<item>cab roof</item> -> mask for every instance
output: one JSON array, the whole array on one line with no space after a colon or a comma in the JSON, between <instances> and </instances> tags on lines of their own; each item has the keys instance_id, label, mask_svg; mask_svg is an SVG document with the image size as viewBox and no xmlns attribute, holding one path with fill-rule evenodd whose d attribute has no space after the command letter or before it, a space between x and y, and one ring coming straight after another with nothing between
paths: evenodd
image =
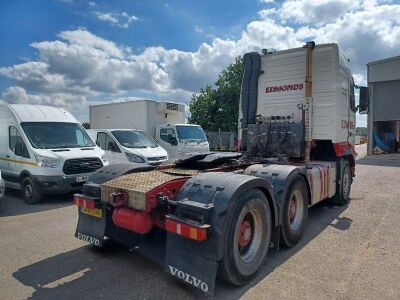
<instances>
[{"instance_id":1,"label":"cab roof","mask_svg":"<svg viewBox=\"0 0 400 300\"><path fill-rule=\"evenodd\" d=\"M23 104L10 104L9 106L13 111L16 117L22 122L57 122L78 123L74 116L64 109L56 107L50 106L41 105Z\"/></svg>"}]
</instances>

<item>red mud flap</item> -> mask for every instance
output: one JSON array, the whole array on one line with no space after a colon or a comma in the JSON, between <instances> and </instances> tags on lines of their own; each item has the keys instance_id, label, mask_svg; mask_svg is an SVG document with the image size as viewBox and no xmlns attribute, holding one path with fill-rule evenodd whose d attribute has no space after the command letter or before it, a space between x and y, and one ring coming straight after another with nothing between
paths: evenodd
<instances>
[{"instance_id":1,"label":"red mud flap","mask_svg":"<svg viewBox=\"0 0 400 300\"><path fill-rule=\"evenodd\" d=\"M167 244L167 248L165 260L164 270L179 279L201 290L205 293L212 296L214 292L216 276L218 268L218 263L215 261L207 259L176 247L171 244Z\"/></svg>"},{"instance_id":2,"label":"red mud flap","mask_svg":"<svg viewBox=\"0 0 400 300\"><path fill-rule=\"evenodd\" d=\"M103 213L101 218L92 216L83 212L79 206L79 217L77 226L75 234L75 237L79 239L92 244L99 247L103 246L104 237L106 226L106 213L104 208L102 208Z\"/></svg>"}]
</instances>

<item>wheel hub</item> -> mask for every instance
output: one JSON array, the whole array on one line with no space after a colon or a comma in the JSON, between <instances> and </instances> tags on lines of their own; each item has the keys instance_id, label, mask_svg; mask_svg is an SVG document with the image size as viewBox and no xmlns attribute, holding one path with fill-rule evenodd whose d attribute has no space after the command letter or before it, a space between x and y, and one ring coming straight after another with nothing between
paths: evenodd
<instances>
[{"instance_id":1,"label":"wheel hub","mask_svg":"<svg viewBox=\"0 0 400 300\"><path fill-rule=\"evenodd\" d=\"M291 222L296 215L296 201L292 198L289 203L289 209L288 213L289 215L289 219Z\"/></svg>"},{"instance_id":2,"label":"wheel hub","mask_svg":"<svg viewBox=\"0 0 400 300\"><path fill-rule=\"evenodd\" d=\"M25 186L25 193L26 197L30 198L32 195L33 191L32 186L28 184L28 185Z\"/></svg>"},{"instance_id":3,"label":"wheel hub","mask_svg":"<svg viewBox=\"0 0 400 300\"><path fill-rule=\"evenodd\" d=\"M288 206L288 210L287 210L289 225L292 230L297 230L300 228L302 221L304 213L304 209L303 206L304 200L302 194L300 190L295 190L292 195L289 201Z\"/></svg>"},{"instance_id":4,"label":"wheel hub","mask_svg":"<svg viewBox=\"0 0 400 300\"><path fill-rule=\"evenodd\" d=\"M343 179L343 195L346 199L349 196L348 193L349 195L350 179L350 175L348 171L347 170L344 172Z\"/></svg>"},{"instance_id":5,"label":"wheel hub","mask_svg":"<svg viewBox=\"0 0 400 300\"><path fill-rule=\"evenodd\" d=\"M239 245L240 247L244 247L248 245L251 240L252 234L252 229L250 224L247 220L243 220L243 221L240 226L239 231Z\"/></svg>"}]
</instances>

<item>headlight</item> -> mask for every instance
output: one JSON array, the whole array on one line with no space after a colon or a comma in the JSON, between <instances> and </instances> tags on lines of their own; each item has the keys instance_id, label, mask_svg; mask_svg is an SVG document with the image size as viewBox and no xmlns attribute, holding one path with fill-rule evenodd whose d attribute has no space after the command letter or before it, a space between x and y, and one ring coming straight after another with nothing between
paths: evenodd
<instances>
[{"instance_id":1,"label":"headlight","mask_svg":"<svg viewBox=\"0 0 400 300\"><path fill-rule=\"evenodd\" d=\"M130 162L140 163L144 163L145 161L145 159L144 158L140 156L135 154L125 152L127 153L125 153L127 158Z\"/></svg>"},{"instance_id":2,"label":"headlight","mask_svg":"<svg viewBox=\"0 0 400 300\"><path fill-rule=\"evenodd\" d=\"M107 156L105 155L107 154L103 154L101 157L101 161L104 163L106 163L108 160Z\"/></svg>"},{"instance_id":3,"label":"headlight","mask_svg":"<svg viewBox=\"0 0 400 300\"><path fill-rule=\"evenodd\" d=\"M35 158L39 167L56 168L57 168L60 162L58 159L51 158L42 156L35 155Z\"/></svg>"}]
</instances>

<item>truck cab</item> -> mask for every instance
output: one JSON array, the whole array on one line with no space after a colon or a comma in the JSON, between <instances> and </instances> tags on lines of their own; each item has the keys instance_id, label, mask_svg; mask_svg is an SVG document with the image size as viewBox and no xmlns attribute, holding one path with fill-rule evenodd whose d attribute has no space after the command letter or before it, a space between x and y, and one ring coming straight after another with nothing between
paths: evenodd
<instances>
[{"instance_id":1,"label":"truck cab","mask_svg":"<svg viewBox=\"0 0 400 300\"><path fill-rule=\"evenodd\" d=\"M189 124L163 124L157 126L156 131L155 137L157 142L168 152L170 158L177 158L181 157L186 154L193 153L202 153L209 152L209 144L207 140L206 136L201 126L197 125Z\"/></svg>"}]
</instances>

